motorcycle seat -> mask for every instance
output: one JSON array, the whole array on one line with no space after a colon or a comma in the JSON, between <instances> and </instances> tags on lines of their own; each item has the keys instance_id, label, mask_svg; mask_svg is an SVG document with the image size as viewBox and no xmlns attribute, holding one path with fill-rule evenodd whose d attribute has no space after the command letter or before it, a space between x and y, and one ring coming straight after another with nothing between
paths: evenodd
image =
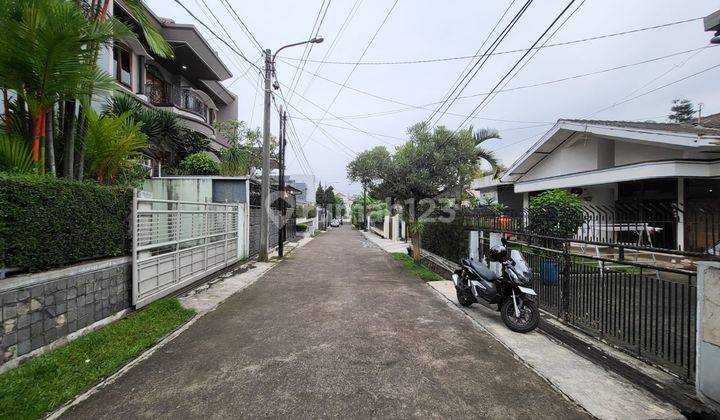
<instances>
[{"instance_id":1,"label":"motorcycle seat","mask_svg":"<svg viewBox=\"0 0 720 420\"><path fill-rule=\"evenodd\" d=\"M466 259L462 262L469 268L477 275L483 279L487 281L492 282L497 281L498 277L496 273L478 261L470 259Z\"/></svg>"}]
</instances>

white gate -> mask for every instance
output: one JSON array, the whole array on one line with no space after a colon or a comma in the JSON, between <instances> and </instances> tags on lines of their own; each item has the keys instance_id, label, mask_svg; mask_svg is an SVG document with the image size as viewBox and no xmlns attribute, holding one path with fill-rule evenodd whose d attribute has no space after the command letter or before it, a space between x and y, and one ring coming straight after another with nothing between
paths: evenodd
<instances>
[{"instance_id":1,"label":"white gate","mask_svg":"<svg viewBox=\"0 0 720 420\"><path fill-rule=\"evenodd\" d=\"M132 302L137 307L141 307L212 273L228 266L248 256L249 250L248 212L246 204L228 204L195 202L141 198L136 193L133 202L133 277Z\"/></svg>"}]
</instances>

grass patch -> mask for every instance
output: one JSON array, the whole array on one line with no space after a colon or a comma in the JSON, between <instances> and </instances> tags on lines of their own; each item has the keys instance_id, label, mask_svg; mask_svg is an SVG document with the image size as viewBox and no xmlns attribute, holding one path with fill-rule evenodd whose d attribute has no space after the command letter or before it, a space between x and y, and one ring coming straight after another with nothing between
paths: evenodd
<instances>
[{"instance_id":1,"label":"grass patch","mask_svg":"<svg viewBox=\"0 0 720 420\"><path fill-rule=\"evenodd\" d=\"M183 308L175 298L167 298L155 302L129 316L79 338L58 349L54 350L25 363L13 370L0 375L0 418L27 419L34 419L71 399L94 383L112 374L122 365L137 356L164 336L190 319L196 312Z\"/></svg>"},{"instance_id":2,"label":"grass patch","mask_svg":"<svg viewBox=\"0 0 720 420\"><path fill-rule=\"evenodd\" d=\"M416 276L425 281L434 281L445 280L441 276L432 271L426 267L415 263L411 257L405 253L391 253L392 257L397 261L403 263L403 266L413 272Z\"/></svg>"},{"instance_id":3,"label":"grass patch","mask_svg":"<svg viewBox=\"0 0 720 420\"><path fill-rule=\"evenodd\" d=\"M318 236L323 232L320 230L314 230L312 234L311 233L311 237L313 237L313 238Z\"/></svg>"}]
</instances>

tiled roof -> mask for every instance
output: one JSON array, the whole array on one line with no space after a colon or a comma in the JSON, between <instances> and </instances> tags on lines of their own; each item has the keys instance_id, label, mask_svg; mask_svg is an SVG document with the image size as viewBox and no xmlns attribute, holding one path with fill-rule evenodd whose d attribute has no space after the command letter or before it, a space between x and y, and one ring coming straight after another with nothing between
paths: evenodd
<instances>
[{"instance_id":1,"label":"tiled roof","mask_svg":"<svg viewBox=\"0 0 720 420\"><path fill-rule=\"evenodd\" d=\"M565 122L593 125L609 126L623 128L639 129L644 130L663 131L677 133L688 133L703 136L720 136L720 114L715 114L701 119L701 121L707 119L715 125L708 127L682 123L668 123L648 122L626 121L582 120L584 119L563 119L559 121Z\"/></svg>"},{"instance_id":2,"label":"tiled roof","mask_svg":"<svg viewBox=\"0 0 720 420\"><path fill-rule=\"evenodd\" d=\"M700 118L700 123L699 125L706 128L713 128L720 129L720 113L715 113L717 114L713 114L703 117Z\"/></svg>"}]
</instances>

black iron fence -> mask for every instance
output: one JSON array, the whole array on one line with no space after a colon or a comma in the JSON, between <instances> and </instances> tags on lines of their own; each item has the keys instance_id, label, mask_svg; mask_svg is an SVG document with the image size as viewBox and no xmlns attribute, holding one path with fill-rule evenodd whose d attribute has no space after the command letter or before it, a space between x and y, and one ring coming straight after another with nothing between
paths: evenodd
<instances>
[{"instance_id":1,"label":"black iron fence","mask_svg":"<svg viewBox=\"0 0 720 420\"><path fill-rule=\"evenodd\" d=\"M584 204L580 213L571 215L577 219L571 235L560 235L559 239L571 239L575 242L619 248L652 251L699 257L720 257L720 208L693 206L679 206L673 203L653 203L617 203L613 205L603 206ZM530 221L533 217L533 209L525 209L520 212L507 211L499 212L489 208L480 208L464 217L465 227L489 229L497 231L522 233L549 236L546 230L549 225L566 223L567 214L558 214L543 209L543 226L534 226Z\"/></svg>"},{"instance_id":2,"label":"black iron fence","mask_svg":"<svg viewBox=\"0 0 720 420\"><path fill-rule=\"evenodd\" d=\"M564 322L593 336L623 349L643 359L660 365L689 381L693 380L695 367L696 297L696 272L574 254L569 251L569 240L564 244L563 251L527 244L532 241L527 234L515 238L510 243L510 247L521 251L533 272L533 286L537 293L538 306ZM489 231L481 231L481 237L479 255L486 257L489 246Z\"/></svg>"}]
</instances>

